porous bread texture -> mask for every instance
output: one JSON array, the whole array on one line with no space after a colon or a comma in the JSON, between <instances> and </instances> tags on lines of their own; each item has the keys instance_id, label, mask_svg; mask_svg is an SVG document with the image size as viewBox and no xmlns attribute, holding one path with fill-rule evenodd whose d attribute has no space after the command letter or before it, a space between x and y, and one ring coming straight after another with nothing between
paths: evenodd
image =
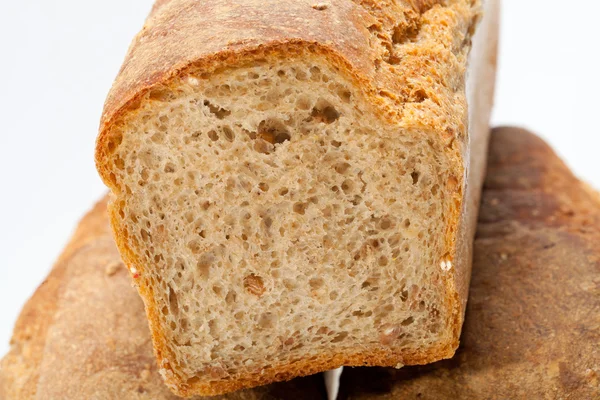
<instances>
[{"instance_id":1,"label":"porous bread texture","mask_svg":"<svg viewBox=\"0 0 600 400\"><path fill-rule=\"evenodd\" d=\"M114 195L109 209L117 243L145 301L155 349L166 383L179 395L216 394L347 365L394 365L425 363L452 356L458 344L471 255L464 243L472 239L473 228L459 222L477 209L476 198L464 199L468 163L472 161L464 85L467 58L479 8L478 1L415 1L393 4L384 2L333 0L323 9L301 1L281 0L266 8L254 0L240 0L233 9L227 0L204 2L173 0L161 3L134 42L106 103L96 155L99 171ZM471 133L485 142L486 128ZM468 185L476 191L481 182L474 180Z\"/></svg>"},{"instance_id":2,"label":"porous bread texture","mask_svg":"<svg viewBox=\"0 0 600 400\"><path fill-rule=\"evenodd\" d=\"M452 267L446 264L444 208L458 180L443 152L430 138L429 133L388 126L375 116L356 90L333 69L313 59L233 69L207 79L192 75L184 77L171 87L150 91L139 109L124 121L122 140L111 159L119 190L113 204L117 226L126 233L128 246L134 254L139 282L152 293L152 307L160 311L154 327L163 333L169 361L183 380L198 381L234 380L285 364L325 354L382 351L400 354L437 346L451 335L441 276Z\"/></svg>"}]
</instances>

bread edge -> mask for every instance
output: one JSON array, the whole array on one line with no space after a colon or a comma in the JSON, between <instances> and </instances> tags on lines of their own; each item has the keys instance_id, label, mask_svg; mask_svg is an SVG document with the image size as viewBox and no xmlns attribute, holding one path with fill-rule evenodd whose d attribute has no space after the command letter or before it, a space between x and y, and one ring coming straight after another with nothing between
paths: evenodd
<instances>
[{"instance_id":1,"label":"bread edge","mask_svg":"<svg viewBox=\"0 0 600 400\"><path fill-rule=\"evenodd\" d=\"M453 321L453 353L458 349L462 327L465 316L472 267L473 247L481 198L486 172L489 140L491 132L490 119L494 96L498 49L501 0L484 0L483 17L479 24L477 33L473 39L467 74L468 79L465 91L468 100L469 128L469 139L468 152L464 159L468 162L462 195L462 211L459 217L453 256L453 279L447 280L449 293L453 294L454 299L448 299Z\"/></svg>"}]
</instances>

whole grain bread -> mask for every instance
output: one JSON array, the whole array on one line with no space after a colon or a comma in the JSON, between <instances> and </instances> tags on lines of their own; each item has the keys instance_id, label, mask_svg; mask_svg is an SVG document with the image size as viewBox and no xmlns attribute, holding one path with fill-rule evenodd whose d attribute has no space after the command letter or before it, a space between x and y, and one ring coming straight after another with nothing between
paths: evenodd
<instances>
[{"instance_id":1,"label":"whole grain bread","mask_svg":"<svg viewBox=\"0 0 600 400\"><path fill-rule=\"evenodd\" d=\"M497 26L497 1L486 1L481 25L482 6L479 0L413 1L330 0L322 3L309 0L174 0L157 2L141 33L135 39L105 104L95 158L103 181L111 188L110 218L121 255L136 280L148 314L156 354L164 380L179 395L223 393L347 365L382 365L423 364L454 355L464 315L471 264L471 248L484 168L494 81Z\"/></svg>"},{"instance_id":2,"label":"whole grain bread","mask_svg":"<svg viewBox=\"0 0 600 400\"><path fill-rule=\"evenodd\" d=\"M600 195L576 179L552 151L538 137L519 129L501 128L492 133L489 167L477 235L470 303L462 338L462 345L454 359L420 367L405 367L400 370L377 368L347 368L342 376L340 399L527 399L538 398L593 399L599 396L600 286L600 253L597 244L600 239ZM0 363L0 398L5 400L22 399L177 399L162 383L153 360L149 334L141 302L134 290L109 235L105 200L81 221L74 237L49 276L25 306L16 325L10 352ZM223 399L315 399L326 398L320 375L226 395Z\"/></svg>"},{"instance_id":3,"label":"whole grain bread","mask_svg":"<svg viewBox=\"0 0 600 400\"><path fill-rule=\"evenodd\" d=\"M82 220L74 236L49 275L25 306L16 324L9 353L0 361L0 399L5 400L130 400L178 400L164 384L159 375L152 349L150 334L142 303L120 258L109 229L106 200L103 200ZM326 396L322 376L316 375L308 377L239 392L216 398L226 400L324 399Z\"/></svg>"},{"instance_id":4,"label":"whole grain bread","mask_svg":"<svg viewBox=\"0 0 600 400\"><path fill-rule=\"evenodd\" d=\"M422 367L407 367L399 370L380 368L345 368L341 381L341 399L417 399L428 400L459 399L563 399L582 400L600 399L600 195L575 177L551 149L539 138L521 129L500 128L493 131L488 168L474 249L474 260L470 295L460 348L454 358Z\"/></svg>"}]
</instances>

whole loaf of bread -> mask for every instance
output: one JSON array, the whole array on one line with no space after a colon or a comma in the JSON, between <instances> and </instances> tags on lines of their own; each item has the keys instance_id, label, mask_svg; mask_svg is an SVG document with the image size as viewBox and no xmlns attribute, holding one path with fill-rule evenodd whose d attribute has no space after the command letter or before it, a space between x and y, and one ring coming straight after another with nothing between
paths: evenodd
<instances>
[{"instance_id":1,"label":"whole loaf of bread","mask_svg":"<svg viewBox=\"0 0 600 400\"><path fill-rule=\"evenodd\" d=\"M497 0L408 0L396 1L350 0L172 0L157 2L142 31L136 37L106 102L97 143L96 160L99 173L112 192L109 211L117 245L144 301L160 370L168 386L180 395L212 395L348 365L394 366L427 363L452 356L457 347L465 309L471 265L471 249L483 177L494 83L497 24Z\"/></svg>"}]
</instances>

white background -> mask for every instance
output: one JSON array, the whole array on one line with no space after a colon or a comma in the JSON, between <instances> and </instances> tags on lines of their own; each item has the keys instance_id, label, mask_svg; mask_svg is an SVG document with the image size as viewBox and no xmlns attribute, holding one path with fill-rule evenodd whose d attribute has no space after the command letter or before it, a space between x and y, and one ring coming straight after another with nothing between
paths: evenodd
<instances>
[{"instance_id":1,"label":"white background","mask_svg":"<svg viewBox=\"0 0 600 400\"><path fill-rule=\"evenodd\" d=\"M96 173L93 162L94 143L104 99L119 68L130 41L139 29L151 7L152 0L114 0L92 1L70 0L22 0L2 2L0 14L0 213L0 357L7 349L13 324L22 305L43 279L66 243L78 220L105 191ZM600 169L598 165L600 142L600 22L600 3L594 0L581 1L571 4L562 0L504 0L497 96L493 121L495 125L514 124L530 128L546 139L581 177L600 189Z\"/></svg>"}]
</instances>

